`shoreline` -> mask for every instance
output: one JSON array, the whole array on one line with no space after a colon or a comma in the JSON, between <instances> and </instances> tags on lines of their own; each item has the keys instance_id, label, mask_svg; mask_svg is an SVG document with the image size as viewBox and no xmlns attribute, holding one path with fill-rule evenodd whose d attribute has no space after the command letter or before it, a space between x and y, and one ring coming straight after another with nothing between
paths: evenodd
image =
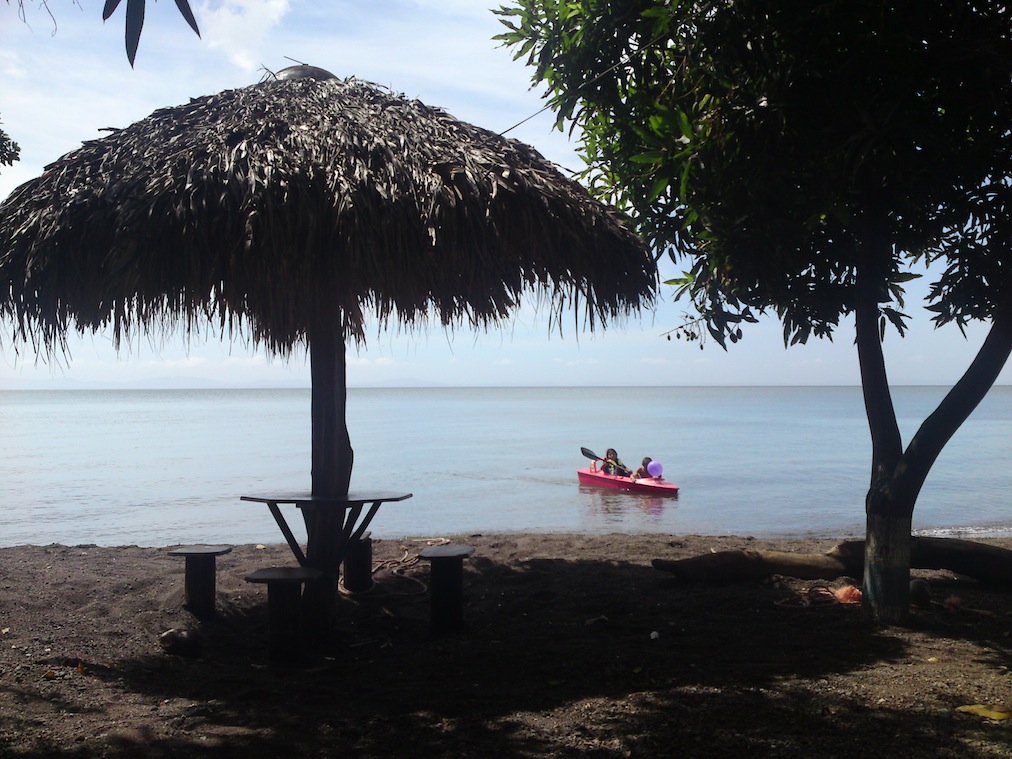
<instances>
[{"instance_id":1,"label":"shoreline","mask_svg":"<svg viewBox=\"0 0 1012 759\"><path fill-rule=\"evenodd\" d=\"M864 532L828 532L812 531L791 533L684 533L635 531L583 532L568 530L500 530L451 533L446 536L435 533L428 535L387 535L371 530L374 541L407 542L431 539L452 539L456 541L493 536L516 538L524 536L542 536L546 539L579 540L594 540L606 538L626 538L633 541L641 539L649 541L707 540L735 543L757 541L763 543L833 543L865 539ZM1008 526L987 530L978 530L959 528L931 528L912 531L912 537L948 538L958 540L1007 543L1012 547L1012 523ZM104 543L57 541L49 543L19 543L8 545L0 544L0 551L21 548L78 547L112 549L121 548L160 549L177 547L188 543ZM262 545L276 547L287 547L281 538L261 543L246 541L231 543L227 541L203 541L209 543L237 546ZM298 541L305 544L304 538Z\"/></svg>"},{"instance_id":2,"label":"shoreline","mask_svg":"<svg viewBox=\"0 0 1012 759\"><path fill-rule=\"evenodd\" d=\"M727 534L626 532L588 533L565 531L497 531L489 532L432 534L390 537L372 536L373 545L388 548L395 544L404 548L441 542L484 544L497 545L503 541L540 546L544 552L554 545L560 546L563 555L567 555L573 546L585 546L594 558L607 559L607 547L624 546L620 552L628 559L629 548L683 551L688 545L712 551L735 550L779 550L801 552L818 552L846 541L865 540L865 535L806 533L787 535L749 535ZM0 552L75 549L109 552L121 551L164 552L188 544L172 543L161 545L77 543L54 542L45 544L25 543L7 546L0 545ZM971 534L962 531L952 534L914 533L913 537L948 538L988 544L1012 549L1012 535ZM287 544L280 540L263 543L244 542L236 543L214 543L237 549L266 551L271 555L280 555L295 561Z\"/></svg>"}]
</instances>

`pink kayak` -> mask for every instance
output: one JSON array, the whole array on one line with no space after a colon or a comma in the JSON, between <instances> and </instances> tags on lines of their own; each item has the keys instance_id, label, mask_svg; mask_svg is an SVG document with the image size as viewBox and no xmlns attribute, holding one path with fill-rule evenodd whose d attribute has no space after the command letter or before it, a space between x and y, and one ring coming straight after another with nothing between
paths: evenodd
<instances>
[{"instance_id":1,"label":"pink kayak","mask_svg":"<svg viewBox=\"0 0 1012 759\"><path fill-rule=\"evenodd\" d=\"M661 477L653 478L634 479L624 476L606 474L600 470L594 470L588 468L577 470L580 483L605 488L618 489L664 496L677 496L679 492L679 486L665 480Z\"/></svg>"}]
</instances>

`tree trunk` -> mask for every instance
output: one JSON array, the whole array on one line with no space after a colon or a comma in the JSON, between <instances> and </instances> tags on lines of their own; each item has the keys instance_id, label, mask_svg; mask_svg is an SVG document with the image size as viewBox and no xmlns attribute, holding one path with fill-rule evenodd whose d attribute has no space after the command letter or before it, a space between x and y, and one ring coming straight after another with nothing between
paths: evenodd
<instances>
[{"instance_id":1,"label":"tree trunk","mask_svg":"<svg viewBox=\"0 0 1012 759\"><path fill-rule=\"evenodd\" d=\"M313 323L309 337L312 390L311 403L312 425L312 496L342 496L348 493L353 463L353 455L346 420L346 351L341 313L336 309ZM326 572L320 580L308 583L304 594L303 613L307 642L317 647L324 643L333 626L340 568L340 556L343 551L343 510L325 507L302 509L307 531L306 559L310 565Z\"/></svg>"},{"instance_id":2,"label":"tree trunk","mask_svg":"<svg viewBox=\"0 0 1012 759\"><path fill-rule=\"evenodd\" d=\"M864 402L872 443L872 462L869 488L866 498L866 550L863 570L866 605L877 619L888 624L901 623L909 611L909 580L911 527L914 507L921 489L937 456L992 386L1012 351L1012 304L1006 303L995 310L991 329L977 356L935 411L927 417L904 451L889 386L881 342L884 325L880 305L890 299L886 289L892 258L884 228L869 219L861 235L856 283L855 328Z\"/></svg>"},{"instance_id":3,"label":"tree trunk","mask_svg":"<svg viewBox=\"0 0 1012 759\"><path fill-rule=\"evenodd\" d=\"M882 513L868 512L863 577L863 600L878 621L890 625L903 623L909 611L909 592L911 557L911 515L904 513L902 509L892 509Z\"/></svg>"},{"instance_id":4,"label":"tree trunk","mask_svg":"<svg viewBox=\"0 0 1012 759\"><path fill-rule=\"evenodd\" d=\"M856 318L858 347L866 412L872 439L871 482L866 497L866 547L862 571L863 583L863 604L878 621L885 624L902 624L909 611L910 549L913 510L916 496L908 502L901 502L896 495L896 479L904 473L901 438L887 378L878 325L878 304L866 303Z\"/></svg>"},{"instance_id":5,"label":"tree trunk","mask_svg":"<svg viewBox=\"0 0 1012 759\"><path fill-rule=\"evenodd\" d=\"M886 624L899 624L909 611L909 584L910 536L914 508L921 489L934 463L944 447L989 391L1012 352L1012 331L1005 311L996 315L988 335L973 361L959 380L915 433L905 450L897 457L899 442L895 419L888 393L879 337L868 338L869 321L858 319L859 351L867 410L874 443L872 479L866 502L867 522L865 568L865 600L875 617Z\"/></svg>"},{"instance_id":6,"label":"tree trunk","mask_svg":"<svg viewBox=\"0 0 1012 759\"><path fill-rule=\"evenodd\" d=\"M341 312L335 308L333 313L315 323L310 334L310 354L312 393L311 407L312 423L312 495L317 496L342 496L348 493L353 465L353 452L347 427L346 412L347 392L346 381L346 350Z\"/></svg>"},{"instance_id":7,"label":"tree trunk","mask_svg":"<svg viewBox=\"0 0 1012 759\"><path fill-rule=\"evenodd\" d=\"M912 511L915 498L904 504L896 498L893 486L902 460L902 441L890 392L881 341L879 303L886 299L883 290L888 273L881 268L891 259L885 238L873 224L864 239L857 274L857 302L855 310L856 339L865 407L872 444L872 461L869 489L866 495L866 551L864 571L864 602L878 620L890 624L901 623L909 608L909 564Z\"/></svg>"}]
</instances>

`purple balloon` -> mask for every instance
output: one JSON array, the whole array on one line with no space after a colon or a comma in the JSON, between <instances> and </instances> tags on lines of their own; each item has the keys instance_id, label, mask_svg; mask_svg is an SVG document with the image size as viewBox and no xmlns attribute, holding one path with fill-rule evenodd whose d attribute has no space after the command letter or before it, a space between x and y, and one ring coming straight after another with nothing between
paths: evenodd
<instances>
[{"instance_id":1,"label":"purple balloon","mask_svg":"<svg viewBox=\"0 0 1012 759\"><path fill-rule=\"evenodd\" d=\"M651 477L660 477L663 472L663 467L660 462L656 461L652 461L647 465L647 470Z\"/></svg>"}]
</instances>

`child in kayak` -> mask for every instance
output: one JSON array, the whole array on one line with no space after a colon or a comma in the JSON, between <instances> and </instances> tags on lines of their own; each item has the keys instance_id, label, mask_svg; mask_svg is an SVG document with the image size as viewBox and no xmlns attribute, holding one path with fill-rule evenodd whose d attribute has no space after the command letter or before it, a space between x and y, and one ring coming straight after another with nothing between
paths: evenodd
<instances>
[{"instance_id":1,"label":"child in kayak","mask_svg":"<svg viewBox=\"0 0 1012 759\"><path fill-rule=\"evenodd\" d=\"M644 479L654 477L649 472L648 467L652 460L650 457L644 457L640 466L632 476L633 479Z\"/></svg>"},{"instance_id":2,"label":"child in kayak","mask_svg":"<svg viewBox=\"0 0 1012 759\"><path fill-rule=\"evenodd\" d=\"M605 474L614 475L628 476L632 473L620 460L617 453L614 448L608 448L606 454L602 468Z\"/></svg>"}]
</instances>

